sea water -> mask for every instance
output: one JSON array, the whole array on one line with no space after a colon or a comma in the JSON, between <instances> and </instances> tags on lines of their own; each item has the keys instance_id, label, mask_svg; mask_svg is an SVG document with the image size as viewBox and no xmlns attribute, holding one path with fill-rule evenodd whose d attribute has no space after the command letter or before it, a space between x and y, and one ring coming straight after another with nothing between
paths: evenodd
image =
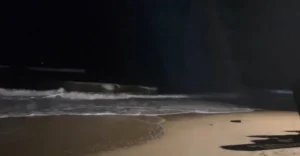
<instances>
[{"instance_id":1,"label":"sea water","mask_svg":"<svg viewBox=\"0 0 300 156\"><path fill-rule=\"evenodd\" d=\"M35 116L62 115L144 115L153 116L169 114L196 113L203 113L207 114L222 113L247 112L255 111L254 109L243 107L239 107L230 103L211 101L204 100L205 97L222 96L229 96L233 97L239 95L231 94L222 94L190 95L136 95L123 93L121 94L112 94L73 92L67 92L62 88L55 90L38 91L32 90L22 90L6 89L0 88L0 117L12 117Z\"/></svg>"}]
</instances>

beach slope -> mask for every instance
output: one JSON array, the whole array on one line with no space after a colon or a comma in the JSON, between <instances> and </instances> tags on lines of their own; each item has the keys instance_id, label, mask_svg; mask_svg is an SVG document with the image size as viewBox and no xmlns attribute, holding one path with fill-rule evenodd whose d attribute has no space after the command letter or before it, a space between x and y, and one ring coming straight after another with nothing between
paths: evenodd
<instances>
[{"instance_id":1,"label":"beach slope","mask_svg":"<svg viewBox=\"0 0 300 156\"><path fill-rule=\"evenodd\" d=\"M165 116L166 122L164 125L165 135L158 140L151 141L145 144L134 146L127 149L123 149L97 154L93 154L93 156L149 156L164 156L168 155L173 156L198 156L200 155L207 156L287 156L300 155L300 139L299 135L300 127L300 118L296 112L253 112L251 113L221 114L217 115L198 115L194 114L171 116Z\"/></svg>"}]
</instances>

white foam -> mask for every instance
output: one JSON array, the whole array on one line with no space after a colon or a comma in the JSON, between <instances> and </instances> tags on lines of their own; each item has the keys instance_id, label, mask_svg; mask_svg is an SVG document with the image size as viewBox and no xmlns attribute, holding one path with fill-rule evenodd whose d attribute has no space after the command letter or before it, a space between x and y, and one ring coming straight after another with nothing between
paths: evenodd
<instances>
[{"instance_id":1,"label":"white foam","mask_svg":"<svg viewBox=\"0 0 300 156\"><path fill-rule=\"evenodd\" d=\"M0 118L18 117L31 117L48 116L59 116L68 115L89 116L104 116L115 115L119 115L115 113L106 112L100 113L65 113L57 112L53 112L51 113L39 113L23 114L10 114L0 115Z\"/></svg>"},{"instance_id":2,"label":"white foam","mask_svg":"<svg viewBox=\"0 0 300 156\"><path fill-rule=\"evenodd\" d=\"M33 90L19 89L8 89L0 88L0 95L5 96L11 96L15 97L19 96L23 97L25 96L29 97L38 96L45 96L59 94L61 94L66 91L62 88L60 88L56 90L37 91Z\"/></svg>"},{"instance_id":3,"label":"white foam","mask_svg":"<svg viewBox=\"0 0 300 156\"><path fill-rule=\"evenodd\" d=\"M0 88L0 95L5 97L6 98L11 97L15 98L16 97L33 97L52 98L59 97L68 99L77 100L86 100L107 99L121 99L140 98L151 99L172 98L186 98L190 96L186 95L138 95L122 93L120 94L104 94L98 93L100 94L94 93L73 92L67 92L62 88L55 90L38 91L34 90L14 89L6 89Z\"/></svg>"},{"instance_id":4,"label":"white foam","mask_svg":"<svg viewBox=\"0 0 300 156\"><path fill-rule=\"evenodd\" d=\"M152 87L142 86L138 86L141 88L151 90L156 90L158 88Z\"/></svg>"},{"instance_id":5,"label":"white foam","mask_svg":"<svg viewBox=\"0 0 300 156\"><path fill-rule=\"evenodd\" d=\"M107 90L111 91L115 89L116 87L120 88L119 87L113 84L102 84L101 86Z\"/></svg>"},{"instance_id":6,"label":"white foam","mask_svg":"<svg viewBox=\"0 0 300 156\"><path fill-rule=\"evenodd\" d=\"M189 96L185 95L137 95L122 93L124 94L95 94L91 93L73 92L68 92L70 93L66 93L59 95L59 96L63 98L76 100L77 99L84 100L88 100L105 99L125 99L138 98L151 99L155 99L172 98L186 98Z\"/></svg>"},{"instance_id":7,"label":"white foam","mask_svg":"<svg viewBox=\"0 0 300 156\"><path fill-rule=\"evenodd\" d=\"M56 90L52 90L38 91L34 90L18 89L8 89L0 88L0 96L2 96L2 98L17 97L22 100L22 97L37 98L35 97L46 98L54 98L59 97L67 99L78 100L87 100L108 99L130 99L134 98L145 99L162 99L169 98L173 99L188 98L192 98L213 97L220 97L235 98L239 96L240 96L240 94L234 93L222 93L195 95L174 94L172 95L140 95L124 93L115 94L111 93L98 93L76 92L66 92L64 88L60 88ZM114 87L118 87L118 85L113 85L109 84L107 85L103 84L103 88L104 87L109 90L109 89L113 89Z\"/></svg>"},{"instance_id":8,"label":"white foam","mask_svg":"<svg viewBox=\"0 0 300 156\"><path fill-rule=\"evenodd\" d=\"M20 110L5 111L0 114L0 118L10 117L43 116L70 115L95 116L110 115L118 115L137 116L141 115L146 116L154 116L176 114L186 114L190 113L209 114L228 113L245 112L249 112L254 111L254 109L240 108L235 108L235 106L216 102L210 103L207 101L198 101L194 102L189 100L184 100L185 104L179 104L177 99L195 97L219 96L228 95L226 94L218 94L196 95L191 96L189 95L145 95L121 94L99 94L93 93L71 92L67 92L62 88L55 90L42 91L28 90L22 90L6 89L0 88L0 94L1 98L16 100L15 99L43 98L52 99L58 97L66 99L79 100L113 99L132 99L130 98L152 99L151 102L156 101L154 99L162 99L167 98L174 99L170 104L168 100L165 104L160 101L158 102L159 108L156 107L156 105L151 105L140 103L140 105L136 106L136 103L122 103L122 101L115 106L107 105L96 105L98 106L89 105L89 107L93 107L97 108L102 107L106 108L97 110L92 108L83 111L87 111L88 112L75 112L82 107L87 107L84 103L73 105L68 109L55 105L51 105L53 108L45 110L40 110L34 105L29 104L24 110L20 109ZM122 107L133 109L129 111L123 111ZM239 95L237 94L230 94L229 98L233 95ZM23 102L18 104L23 105ZM88 111L92 109L93 112ZM138 99L133 101L139 101Z\"/></svg>"},{"instance_id":9,"label":"white foam","mask_svg":"<svg viewBox=\"0 0 300 156\"><path fill-rule=\"evenodd\" d=\"M154 113L144 114L140 112L139 113L123 114L114 113L110 112L94 113L70 113L58 112L40 113L21 114L8 114L0 115L0 118L20 117L30 117L49 116L60 116L67 115L86 116L117 116L115 115L124 116L155 116L170 115L189 114L193 113L200 114L222 114L237 113L241 113L252 112L256 110L250 109L243 109L245 110L235 111L227 111L213 112L197 110L193 111L176 112L170 113Z\"/></svg>"}]
</instances>

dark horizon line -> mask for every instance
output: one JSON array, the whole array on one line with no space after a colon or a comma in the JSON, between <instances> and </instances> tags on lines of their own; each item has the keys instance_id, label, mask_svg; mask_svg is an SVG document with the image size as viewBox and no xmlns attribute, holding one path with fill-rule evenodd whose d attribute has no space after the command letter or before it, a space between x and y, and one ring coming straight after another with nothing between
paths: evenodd
<instances>
[{"instance_id":1,"label":"dark horizon line","mask_svg":"<svg viewBox=\"0 0 300 156\"><path fill-rule=\"evenodd\" d=\"M86 69L74 68L60 68L50 67L46 67L30 66L26 66L23 68L35 71L42 71L57 72L62 72L77 73L86 73ZM0 69L3 68L12 68L12 66L6 65L0 65Z\"/></svg>"}]
</instances>

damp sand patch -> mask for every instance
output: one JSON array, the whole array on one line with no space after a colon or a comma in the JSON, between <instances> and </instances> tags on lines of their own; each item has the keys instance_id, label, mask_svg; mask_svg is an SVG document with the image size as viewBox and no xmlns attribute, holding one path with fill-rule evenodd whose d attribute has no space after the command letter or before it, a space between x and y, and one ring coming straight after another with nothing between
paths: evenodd
<instances>
[{"instance_id":1,"label":"damp sand patch","mask_svg":"<svg viewBox=\"0 0 300 156\"><path fill-rule=\"evenodd\" d=\"M42 155L46 156L50 155L63 156L69 155L76 156L102 152L120 148L126 148L135 145L145 143L151 140L156 139L162 136L164 132L161 124L165 121L159 117L135 116L45 116L43 117L31 117L9 118L0 119L0 141L0 155L9 155L38 156Z\"/></svg>"}]
</instances>

